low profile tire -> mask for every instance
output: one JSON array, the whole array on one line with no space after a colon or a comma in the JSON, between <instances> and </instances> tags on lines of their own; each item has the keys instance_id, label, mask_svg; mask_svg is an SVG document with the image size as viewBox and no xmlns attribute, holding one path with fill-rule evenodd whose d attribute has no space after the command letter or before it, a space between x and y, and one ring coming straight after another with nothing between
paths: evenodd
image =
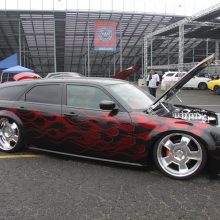
<instances>
[{"instance_id":1,"label":"low profile tire","mask_svg":"<svg viewBox=\"0 0 220 220\"><path fill-rule=\"evenodd\" d=\"M220 86L215 86L214 88L214 92L216 95L220 95Z\"/></svg>"},{"instance_id":2,"label":"low profile tire","mask_svg":"<svg viewBox=\"0 0 220 220\"><path fill-rule=\"evenodd\" d=\"M22 147L22 137L20 129L16 122L7 118L0 118L0 150L4 152L14 152L20 150Z\"/></svg>"},{"instance_id":3,"label":"low profile tire","mask_svg":"<svg viewBox=\"0 0 220 220\"><path fill-rule=\"evenodd\" d=\"M197 139L190 135L183 133L173 133L163 137L156 142L153 153L155 162L160 171L161 171L168 176L172 178L181 180L190 178L194 176L200 172L204 167L206 163L207 157L206 151L201 143Z\"/></svg>"},{"instance_id":4,"label":"low profile tire","mask_svg":"<svg viewBox=\"0 0 220 220\"><path fill-rule=\"evenodd\" d=\"M201 82L200 84L199 82L198 89L201 90L207 90L208 88L207 84L203 82Z\"/></svg>"}]
</instances>

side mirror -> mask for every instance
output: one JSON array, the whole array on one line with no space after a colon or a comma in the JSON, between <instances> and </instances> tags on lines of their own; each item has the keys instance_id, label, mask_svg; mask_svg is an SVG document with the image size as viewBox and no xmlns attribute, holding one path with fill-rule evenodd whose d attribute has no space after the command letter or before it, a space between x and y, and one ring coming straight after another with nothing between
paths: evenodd
<instances>
[{"instance_id":1,"label":"side mirror","mask_svg":"<svg viewBox=\"0 0 220 220\"><path fill-rule=\"evenodd\" d=\"M113 101L104 100L100 102L100 109L105 110L110 110L111 111L115 109L116 105Z\"/></svg>"}]
</instances>

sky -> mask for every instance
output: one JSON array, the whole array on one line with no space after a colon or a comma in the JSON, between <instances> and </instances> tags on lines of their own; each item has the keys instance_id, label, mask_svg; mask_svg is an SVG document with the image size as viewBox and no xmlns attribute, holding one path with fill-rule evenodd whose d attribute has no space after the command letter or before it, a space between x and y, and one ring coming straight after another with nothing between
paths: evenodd
<instances>
[{"instance_id":1,"label":"sky","mask_svg":"<svg viewBox=\"0 0 220 220\"><path fill-rule=\"evenodd\" d=\"M85 11L89 10L94 11L98 10L99 11L132 12L141 13L145 12L145 13L178 15L189 16L211 7L220 2L219 0L158 0L0 0L0 10L54 10L58 11L61 10L74 11L78 10L81 11Z\"/></svg>"}]
</instances>

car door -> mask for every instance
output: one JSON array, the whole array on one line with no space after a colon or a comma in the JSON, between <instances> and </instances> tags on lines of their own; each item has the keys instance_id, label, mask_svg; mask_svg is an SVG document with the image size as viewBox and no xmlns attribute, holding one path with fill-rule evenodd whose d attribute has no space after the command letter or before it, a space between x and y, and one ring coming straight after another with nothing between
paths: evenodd
<instances>
[{"instance_id":1,"label":"car door","mask_svg":"<svg viewBox=\"0 0 220 220\"><path fill-rule=\"evenodd\" d=\"M161 89L164 90L166 90L172 86L173 81L173 77L175 73L168 73L164 75L162 79L161 85Z\"/></svg>"},{"instance_id":2,"label":"car door","mask_svg":"<svg viewBox=\"0 0 220 220\"><path fill-rule=\"evenodd\" d=\"M131 121L130 115L116 101L105 89L92 85L86 85L66 84L64 91L64 97L66 98L62 106L63 121L65 129L65 135L62 144L62 150L71 153L102 158L125 160L129 160L135 155L135 148L134 150L135 140L133 134L134 127ZM117 103L118 110L112 111L101 110L99 106L100 102L104 100L112 100Z\"/></svg>"},{"instance_id":3,"label":"car door","mask_svg":"<svg viewBox=\"0 0 220 220\"><path fill-rule=\"evenodd\" d=\"M20 100L15 103L15 107L17 114L21 120L24 126L24 132L25 140L31 145L39 146L40 147L55 146L59 143L59 139L61 136L61 119L62 121L61 112L61 104L62 84L58 83L50 84L36 84L30 87L26 92L21 98Z\"/></svg>"},{"instance_id":4,"label":"car door","mask_svg":"<svg viewBox=\"0 0 220 220\"><path fill-rule=\"evenodd\" d=\"M170 75L169 82L169 87L173 86L178 80L178 74L176 73L172 73L172 75Z\"/></svg>"},{"instance_id":5,"label":"car door","mask_svg":"<svg viewBox=\"0 0 220 220\"><path fill-rule=\"evenodd\" d=\"M195 76L187 82L184 86L184 87L193 88L197 88L198 84L197 80L198 82L198 78Z\"/></svg>"}]
</instances>

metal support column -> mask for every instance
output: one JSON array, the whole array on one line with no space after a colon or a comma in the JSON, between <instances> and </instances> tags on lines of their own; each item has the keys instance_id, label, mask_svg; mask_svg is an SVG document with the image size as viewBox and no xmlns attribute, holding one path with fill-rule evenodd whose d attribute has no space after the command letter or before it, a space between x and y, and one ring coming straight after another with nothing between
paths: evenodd
<instances>
[{"instance_id":1,"label":"metal support column","mask_svg":"<svg viewBox=\"0 0 220 220\"><path fill-rule=\"evenodd\" d=\"M152 49L153 43L153 39L151 37L150 44L150 49L151 55L150 53L151 57L151 69L153 65L153 47Z\"/></svg>"},{"instance_id":2,"label":"metal support column","mask_svg":"<svg viewBox=\"0 0 220 220\"><path fill-rule=\"evenodd\" d=\"M19 65L21 65L21 22L19 18L18 22L19 34Z\"/></svg>"},{"instance_id":3,"label":"metal support column","mask_svg":"<svg viewBox=\"0 0 220 220\"><path fill-rule=\"evenodd\" d=\"M168 37L167 50L167 59L168 69L169 71L170 59L170 48L169 39Z\"/></svg>"},{"instance_id":4,"label":"metal support column","mask_svg":"<svg viewBox=\"0 0 220 220\"><path fill-rule=\"evenodd\" d=\"M215 59L218 60L219 60L219 40L216 40L215 43Z\"/></svg>"},{"instance_id":5,"label":"metal support column","mask_svg":"<svg viewBox=\"0 0 220 220\"><path fill-rule=\"evenodd\" d=\"M87 66L86 53L84 56L85 61L84 66L85 64L84 69L84 76L86 76L87 72Z\"/></svg>"},{"instance_id":6,"label":"metal support column","mask_svg":"<svg viewBox=\"0 0 220 220\"><path fill-rule=\"evenodd\" d=\"M89 40L90 34L90 29L89 24L90 24L88 20L87 32L88 34L88 42L86 43L88 43L87 47L88 45L87 51L88 49L88 55L87 53L88 57L87 63L88 65L87 69L88 73L88 77L90 77L90 44L89 46L90 42L90 38Z\"/></svg>"},{"instance_id":7,"label":"metal support column","mask_svg":"<svg viewBox=\"0 0 220 220\"><path fill-rule=\"evenodd\" d=\"M183 71L183 67L184 55L184 25L180 25L179 28L179 51L178 66L178 71L181 72Z\"/></svg>"},{"instance_id":8,"label":"metal support column","mask_svg":"<svg viewBox=\"0 0 220 220\"><path fill-rule=\"evenodd\" d=\"M148 40L146 36L144 38L144 78L146 79L147 78L147 74L148 62L148 43L147 42Z\"/></svg>"},{"instance_id":9,"label":"metal support column","mask_svg":"<svg viewBox=\"0 0 220 220\"><path fill-rule=\"evenodd\" d=\"M25 41L23 38L23 66L26 66L26 52Z\"/></svg>"},{"instance_id":10,"label":"metal support column","mask_svg":"<svg viewBox=\"0 0 220 220\"><path fill-rule=\"evenodd\" d=\"M209 53L209 39L207 39L206 42L206 57L208 57Z\"/></svg>"},{"instance_id":11,"label":"metal support column","mask_svg":"<svg viewBox=\"0 0 220 220\"><path fill-rule=\"evenodd\" d=\"M122 36L121 23L120 24L120 71L122 71L122 64L123 66L122 61Z\"/></svg>"},{"instance_id":12,"label":"metal support column","mask_svg":"<svg viewBox=\"0 0 220 220\"><path fill-rule=\"evenodd\" d=\"M113 59L114 65L114 76L116 71L115 68L116 70L115 58L115 53L113 58L114 60Z\"/></svg>"},{"instance_id":13,"label":"metal support column","mask_svg":"<svg viewBox=\"0 0 220 220\"><path fill-rule=\"evenodd\" d=\"M111 73L111 64L110 66L111 58L109 61L109 71L108 76L110 79Z\"/></svg>"},{"instance_id":14,"label":"metal support column","mask_svg":"<svg viewBox=\"0 0 220 220\"><path fill-rule=\"evenodd\" d=\"M144 44L142 47L142 77L144 77Z\"/></svg>"},{"instance_id":15,"label":"metal support column","mask_svg":"<svg viewBox=\"0 0 220 220\"><path fill-rule=\"evenodd\" d=\"M192 62L195 62L195 48L193 46L192 55Z\"/></svg>"},{"instance_id":16,"label":"metal support column","mask_svg":"<svg viewBox=\"0 0 220 220\"><path fill-rule=\"evenodd\" d=\"M54 21L54 27L53 31L54 39L54 49L53 47L54 51L54 72L57 72L57 66L56 53L56 41L55 28L55 19Z\"/></svg>"},{"instance_id":17,"label":"metal support column","mask_svg":"<svg viewBox=\"0 0 220 220\"><path fill-rule=\"evenodd\" d=\"M26 67L29 68L30 68L30 58L29 51L26 58Z\"/></svg>"}]
</instances>

